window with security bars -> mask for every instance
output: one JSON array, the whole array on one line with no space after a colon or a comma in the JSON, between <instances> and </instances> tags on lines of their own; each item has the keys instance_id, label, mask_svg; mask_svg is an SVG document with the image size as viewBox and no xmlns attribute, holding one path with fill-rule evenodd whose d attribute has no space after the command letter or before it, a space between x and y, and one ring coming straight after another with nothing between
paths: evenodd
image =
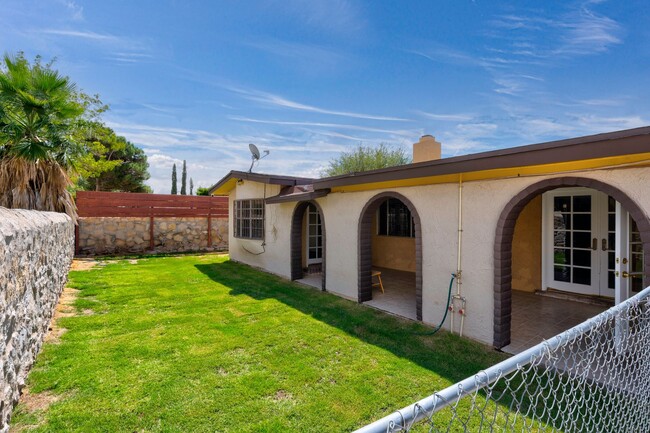
<instances>
[{"instance_id":1,"label":"window with security bars","mask_svg":"<svg viewBox=\"0 0 650 433\"><path fill-rule=\"evenodd\" d=\"M381 204L378 213L378 224L377 231L378 235L406 237L415 237L415 225L410 211L404 203L397 199L388 199Z\"/></svg>"},{"instance_id":2,"label":"window with security bars","mask_svg":"<svg viewBox=\"0 0 650 433\"><path fill-rule=\"evenodd\" d=\"M234 203L234 215L235 219L234 224L235 237L247 239L263 239L264 235L264 218L265 208L263 199L249 199L247 200L236 200Z\"/></svg>"}]
</instances>

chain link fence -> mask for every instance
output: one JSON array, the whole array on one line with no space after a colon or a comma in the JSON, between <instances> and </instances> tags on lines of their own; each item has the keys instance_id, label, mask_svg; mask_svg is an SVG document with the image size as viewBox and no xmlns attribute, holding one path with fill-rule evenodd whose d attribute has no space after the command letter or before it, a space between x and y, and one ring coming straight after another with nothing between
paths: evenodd
<instances>
[{"instance_id":1,"label":"chain link fence","mask_svg":"<svg viewBox=\"0 0 650 433\"><path fill-rule=\"evenodd\" d=\"M356 433L393 432L591 432L650 432L650 288L579 325L527 350L369 425L359 429Z\"/></svg>"}]
</instances>

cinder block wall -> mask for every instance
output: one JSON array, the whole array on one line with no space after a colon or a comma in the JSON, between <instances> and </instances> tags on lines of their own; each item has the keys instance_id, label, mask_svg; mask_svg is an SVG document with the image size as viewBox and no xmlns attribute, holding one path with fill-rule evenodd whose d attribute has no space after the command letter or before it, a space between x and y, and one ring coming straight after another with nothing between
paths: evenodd
<instances>
[{"instance_id":1,"label":"cinder block wall","mask_svg":"<svg viewBox=\"0 0 650 433\"><path fill-rule=\"evenodd\" d=\"M146 217L84 217L79 220L78 239L78 255L89 255L141 253L152 251L150 238L150 219ZM208 223L207 218L195 217L155 217L153 231L153 252L175 252L217 250L228 250L228 218L211 218L211 234L210 245L208 245Z\"/></svg>"},{"instance_id":2,"label":"cinder block wall","mask_svg":"<svg viewBox=\"0 0 650 433\"><path fill-rule=\"evenodd\" d=\"M20 391L44 339L60 295L64 287L74 251L74 223L66 214L21 210L11 210L0 207L0 433L8 432L11 413L20 396Z\"/></svg>"}]
</instances>

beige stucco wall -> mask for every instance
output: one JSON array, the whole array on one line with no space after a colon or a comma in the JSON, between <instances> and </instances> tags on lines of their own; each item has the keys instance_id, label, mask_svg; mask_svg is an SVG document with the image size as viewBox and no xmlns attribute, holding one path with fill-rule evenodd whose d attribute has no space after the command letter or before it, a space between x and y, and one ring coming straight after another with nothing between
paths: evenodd
<instances>
[{"instance_id":1,"label":"beige stucco wall","mask_svg":"<svg viewBox=\"0 0 650 433\"><path fill-rule=\"evenodd\" d=\"M266 206L265 215L265 241L235 238L233 207L234 200L243 199L259 199L276 195L280 192L280 185L267 185L246 180L234 189L229 197L229 233L233 234L229 237L229 251L231 259L251 265L288 278L290 274L290 229L292 213L295 203Z\"/></svg>"},{"instance_id":2,"label":"beige stucco wall","mask_svg":"<svg viewBox=\"0 0 650 433\"><path fill-rule=\"evenodd\" d=\"M523 209L516 222L512 247L512 289L521 291L532 292L541 289L542 283L542 276L541 267L542 259L541 255L542 247L542 196L540 195L534 199Z\"/></svg>"},{"instance_id":3,"label":"beige stucco wall","mask_svg":"<svg viewBox=\"0 0 650 433\"><path fill-rule=\"evenodd\" d=\"M507 203L518 193L532 184L554 176L536 176L463 183L463 192L462 293L467 299L467 312L464 335L491 345L493 334L493 268L495 231L500 214ZM447 286L451 273L456 271L458 222L458 184L442 184L391 189L409 199L417 209L422 221L423 287L423 322L437 324L444 313ZM326 272L327 290L350 299L357 299L358 223L364 205L375 195L386 190L375 190L349 193L333 193L317 200L323 209L326 228ZM231 254L232 258L286 277L290 275L290 224L295 202L267 206L266 225L267 230L266 253L255 256L245 252L240 248L244 245L254 251L261 251L260 241L243 241L231 238ZM624 192L648 213L650 209L650 168L629 168L625 169L576 172L569 175L600 180L616 187ZM263 185L246 181L231 194L231 201L237 198L263 198ZM279 193L279 187L268 185L266 197Z\"/></svg>"}]
</instances>

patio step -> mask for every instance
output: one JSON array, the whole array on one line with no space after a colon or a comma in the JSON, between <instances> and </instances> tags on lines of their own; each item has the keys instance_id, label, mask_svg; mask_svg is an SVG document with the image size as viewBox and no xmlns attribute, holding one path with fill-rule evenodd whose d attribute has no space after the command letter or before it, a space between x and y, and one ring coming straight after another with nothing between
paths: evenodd
<instances>
[{"instance_id":1,"label":"patio step","mask_svg":"<svg viewBox=\"0 0 650 433\"><path fill-rule=\"evenodd\" d=\"M614 305L614 299L609 297L589 295L583 295L550 288L545 291L539 290L535 291L536 295L540 296L573 301L594 305L606 307L610 307Z\"/></svg>"}]
</instances>

